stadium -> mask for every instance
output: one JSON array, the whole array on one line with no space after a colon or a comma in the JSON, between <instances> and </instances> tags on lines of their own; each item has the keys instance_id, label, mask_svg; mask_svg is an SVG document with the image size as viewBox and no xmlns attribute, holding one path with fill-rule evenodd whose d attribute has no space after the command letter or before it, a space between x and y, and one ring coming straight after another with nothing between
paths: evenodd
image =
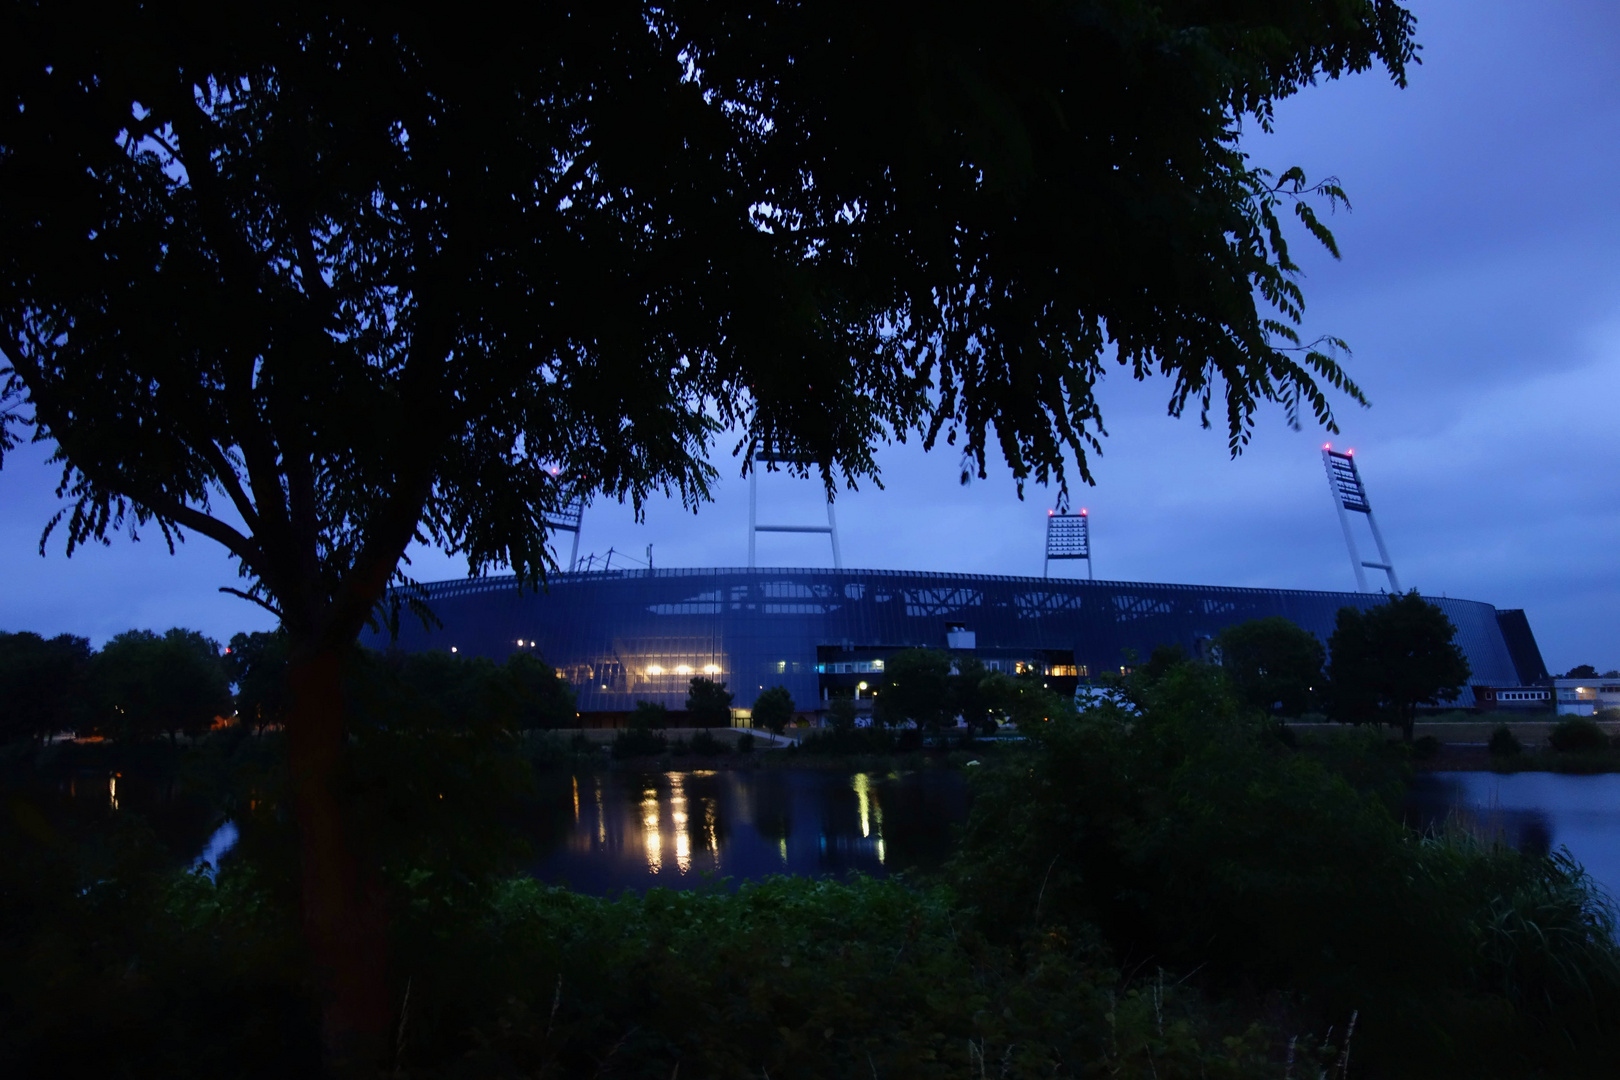
<instances>
[{"instance_id":1,"label":"stadium","mask_svg":"<svg viewBox=\"0 0 1620 1080\"><path fill-rule=\"evenodd\" d=\"M401 618L397 644L406 650L443 649L502 660L517 650L533 650L573 685L583 721L613 726L642 699L683 711L688 683L695 674L726 682L743 710L767 687L786 686L801 714L818 712L831 694L880 684L885 656L907 647L948 648L1010 672L1036 667L1058 689L1124 664L1130 649L1143 657L1160 644L1180 644L1192 655L1205 655L1211 638L1226 626L1264 616L1282 615L1327 641L1339 607L1379 604L1381 594L1281 590L896 571L738 568L592 571L557 575L541 591L520 589L514 578L489 577L426 585L424 597L440 625L433 628ZM1454 625L1476 682L1497 686L1527 685L1546 677L1525 613L1475 601L1435 598ZM1473 706L1472 690L1466 688L1458 706Z\"/></svg>"},{"instance_id":2,"label":"stadium","mask_svg":"<svg viewBox=\"0 0 1620 1080\"><path fill-rule=\"evenodd\" d=\"M1180 645L1191 656L1208 657L1212 640L1223 628L1256 618L1281 615L1328 642L1340 607L1371 607L1385 598L1367 588L1364 567L1385 571L1392 593L1401 589L1352 455L1323 448L1323 460L1361 592L1332 592L842 568L835 517L829 503L827 526L759 525L756 489L750 491L750 562L757 532L822 533L830 538L834 569L593 569L554 575L541 589L524 588L511 576L440 582L420 587L434 625L401 617L391 640L379 629L368 644L412 650L440 649L502 661L516 651L533 651L574 687L582 723L616 727L640 700L662 704L680 724L691 678L701 675L729 685L741 724L761 691L783 685L802 716L815 717L836 694L865 700L881 685L886 658L907 647L944 648L1008 673L1038 672L1052 689L1072 691L1080 682L1123 667L1161 645ZM1475 707L1474 687L1532 686L1548 676L1524 611L1497 609L1487 602L1428 597L1448 615L1473 676L1454 707ZM1048 514L1046 559L1090 561L1089 520L1080 514ZM1350 514L1364 514L1381 561L1361 561L1350 524ZM575 534L571 566L577 567L582 504L576 503L552 521L553 530Z\"/></svg>"}]
</instances>

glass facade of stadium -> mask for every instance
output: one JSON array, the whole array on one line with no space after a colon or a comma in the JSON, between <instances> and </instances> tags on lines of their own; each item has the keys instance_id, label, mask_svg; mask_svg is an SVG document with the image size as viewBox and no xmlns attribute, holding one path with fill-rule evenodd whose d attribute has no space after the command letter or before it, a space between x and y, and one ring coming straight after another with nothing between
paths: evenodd
<instances>
[{"instance_id":1,"label":"glass facade of stadium","mask_svg":"<svg viewBox=\"0 0 1620 1080\"><path fill-rule=\"evenodd\" d=\"M502 661L516 650L534 651L574 686L583 718L608 723L643 699L683 711L689 680L700 674L728 683L739 709L748 709L763 688L786 686L801 713L818 711L832 693L881 684L884 658L901 648L963 646L990 666L1013 672L1035 668L1057 689L1124 665L1131 650L1144 659L1158 644L1180 644L1193 656L1207 655L1211 637L1231 624L1267 616L1285 616L1327 642L1340 607L1377 605L1381 595L916 572L802 569L671 569L558 574L541 591L521 590L510 576L426 584L425 599L440 625L431 629L402 611L397 646L406 650L449 649ZM1523 611L1499 611L1488 603L1430 597L1450 617L1472 670L1471 683L1505 686L1529 684L1547 677ZM367 644L385 646L386 636L375 633ZM1474 704L1467 688L1456 705Z\"/></svg>"}]
</instances>

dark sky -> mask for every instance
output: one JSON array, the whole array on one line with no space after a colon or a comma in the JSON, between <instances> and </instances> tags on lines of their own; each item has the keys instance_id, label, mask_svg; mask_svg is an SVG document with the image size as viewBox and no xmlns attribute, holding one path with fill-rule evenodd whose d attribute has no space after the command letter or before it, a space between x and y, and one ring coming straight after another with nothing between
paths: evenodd
<instances>
[{"instance_id":1,"label":"dark sky","mask_svg":"<svg viewBox=\"0 0 1620 1080\"><path fill-rule=\"evenodd\" d=\"M1306 269L1307 333L1344 336L1354 351L1347 363L1373 404L1368 410L1337 401L1343 432L1333 443L1354 449L1404 586L1526 609L1550 667L1620 666L1620 228L1614 192L1620 169L1620 6L1606 0L1535 5L1499 0L1415 1L1424 60L1403 92L1375 72L1311 89L1280 107L1275 135L1250 139L1249 152L1276 171L1298 163L1313 180L1336 174L1355 208L1330 220L1344 254L1341 262L1296 236L1295 255ZM1094 488L1074 495L1092 514L1097 576L1109 579L1322 589L1355 587L1320 462L1321 430L1288 431L1279 412L1264 414L1250 450L1230 461L1222 432L1165 417L1168 385L1115 377L1100 387L1109 436ZM199 537L172 558L155 535L65 557L58 541L39 557L39 529L55 509L55 474L38 451L18 453L0 477L0 629L85 633L98 643L128 627L192 626L217 637L268 624L262 612L214 590L236 579L220 549ZM1048 492L1033 488L1021 504L1004 472L961 488L954 454L923 455L915 445L882 453L884 487L842 495L837 506L845 566L1039 574ZM656 502L638 526L627 508L597 504L586 515L582 550L624 549L640 557L651 542L657 566L726 566L746 564L747 485L724 455L715 501L695 516ZM760 482L761 520L813 524L823 517L815 487L769 476ZM761 537L760 565L831 565L825 538ZM463 574L465 568L433 552L416 552L415 575L424 581Z\"/></svg>"}]
</instances>

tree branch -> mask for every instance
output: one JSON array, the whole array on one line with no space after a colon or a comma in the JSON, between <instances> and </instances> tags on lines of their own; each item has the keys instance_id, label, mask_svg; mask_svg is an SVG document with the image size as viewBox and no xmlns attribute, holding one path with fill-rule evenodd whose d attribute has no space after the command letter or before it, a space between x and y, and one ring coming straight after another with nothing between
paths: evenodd
<instances>
[{"instance_id":1,"label":"tree branch","mask_svg":"<svg viewBox=\"0 0 1620 1080\"><path fill-rule=\"evenodd\" d=\"M249 592L229 587L220 587L218 591L236 596L249 601L263 608L280 619L283 617L281 610L262 598Z\"/></svg>"}]
</instances>

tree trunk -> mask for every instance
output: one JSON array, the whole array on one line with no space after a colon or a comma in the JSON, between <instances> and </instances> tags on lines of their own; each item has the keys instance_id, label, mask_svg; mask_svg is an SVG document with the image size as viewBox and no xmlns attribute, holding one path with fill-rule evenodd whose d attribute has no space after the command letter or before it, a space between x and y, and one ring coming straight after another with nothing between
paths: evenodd
<instances>
[{"instance_id":1,"label":"tree trunk","mask_svg":"<svg viewBox=\"0 0 1620 1080\"><path fill-rule=\"evenodd\" d=\"M295 811L300 832L302 865L302 923L313 962L322 1011L323 1047L328 1073L339 1076L375 1076L385 1059L392 1016L386 980L386 901L377 871L362 861L351 838L337 789L345 747L342 652L318 647L308 652L295 649L288 673L292 709L286 726Z\"/></svg>"}]
</instances>

